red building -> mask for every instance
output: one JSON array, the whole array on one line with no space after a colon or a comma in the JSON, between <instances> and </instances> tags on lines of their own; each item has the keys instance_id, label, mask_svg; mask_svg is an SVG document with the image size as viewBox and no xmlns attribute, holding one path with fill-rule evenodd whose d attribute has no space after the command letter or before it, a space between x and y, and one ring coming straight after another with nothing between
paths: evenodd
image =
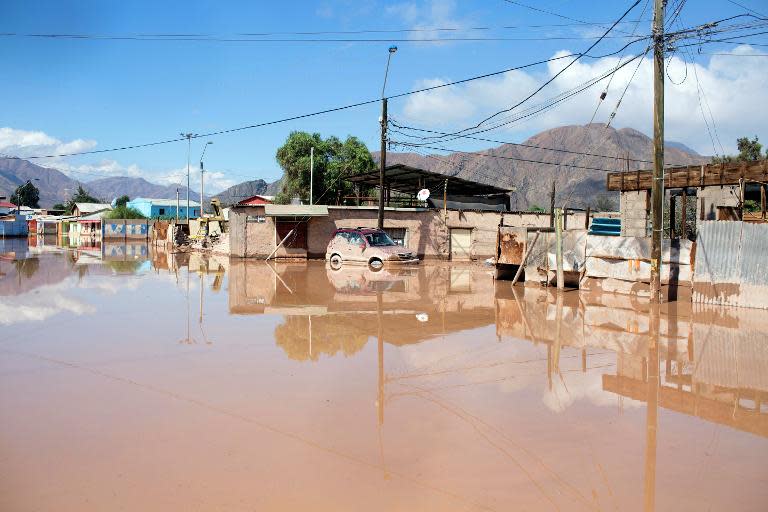
<instances>
[{"instance_id":1,"label":"red building","mask_svg":"<svg viewBox=\"0 0 768 512\"><path fill-rule=\"evenodd\" d=\"M238 202L236 206L248 206L259 205L272 204L273 196L265 196L255 195Z\"/></svg>"}]
</instances>

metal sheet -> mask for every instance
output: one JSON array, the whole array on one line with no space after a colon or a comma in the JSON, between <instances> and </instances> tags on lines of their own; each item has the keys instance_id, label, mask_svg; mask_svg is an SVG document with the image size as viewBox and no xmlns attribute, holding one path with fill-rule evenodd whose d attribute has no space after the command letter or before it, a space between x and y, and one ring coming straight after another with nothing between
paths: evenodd
<instances>
[{"instance_id":1,"label":"metal sheet","mask_svg":"<svg viewBox=\"0 0 768 512\"><path fill-rule=\"evenodd\" d=\"M499 226L499 249L498 264L520 265L521 264L526 245L526 237L527 229L517 227Z\"/></svg>"},{"instance_id":2,"label":"metal sheet","mask_svg":"<svg viewBox=\"0 0 768 512\"><path fill-rule=\"evenodd\" d=\"M768 308L768 224L750 224L737 221L708 221L700 223L698 230L696 260L692 298L694 302L709 304L732 305L745 307Z\"/></svg>"}]
</instances>

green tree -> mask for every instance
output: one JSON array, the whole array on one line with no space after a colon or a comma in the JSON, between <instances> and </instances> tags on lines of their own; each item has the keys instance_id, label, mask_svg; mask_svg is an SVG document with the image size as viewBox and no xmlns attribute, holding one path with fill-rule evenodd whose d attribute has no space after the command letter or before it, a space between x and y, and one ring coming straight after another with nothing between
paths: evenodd
<instances>
[{"instance_id":1,"label":"green tree","mask_svg":"<svg viewBox=\"0 0 768 512\"><path fill-rule=\"evenodd\" d=\"M115 200L115 207L124 206L130 201L130 197L127 195L122 195Z\"/></svg>"},{"instance_id":2,"label":"green tree","mask_svg":"<svg viewBox=\"0 0 768 512\"><path fill-rule=\"evenodd\" d=\"M309 202L310 184L310 152L314 147L314 162L313 185L314 202L320 204L340 204L344 197L353 194L353 185L344 177L374 170L375 164L368 149L362 141L350 135L343 142L334 136L322 140L321 134L294 131L290 134L284 145L279 148L276 155L277 160L284 172L281 190L276 197L277 203L288 203L294 197L299 196L304 202Z\"/></svg>"},{"instance_id":3,"label":"green tree","mask_svg":"<svg viewBox=\"0 0 768 512\"><path fill-rule=\"evenodd\" d=\"M545 212L545 209L542 207L536 204L532 204L529 208L528 212L541 213Z\"/></svg>"},{"instance_id":4,"label":"green tree","mask_svg":"<svg viewBox=\"0 0 768 512\"><path fill-rule=\"evenodd\" d=\"M24 184L19 186L12 195L10 201L13 204L35 208L39 208L39 191L29 180Z\"/></svg>"},{"instance_id":5,"label":"green tree","mask_svg":"<svg viewBox=\"0 0 768 512\"><path fill-rule=\"evenodd\" d=\"M148 218L138 210L131 207L127 207L125 204L117 206L106 214L104 218L111 219L143 219Z\"/></svg>"},{"instance_id":6,"label":"green tree","mask_svg":"<svg viewBox=\"0 0 768 512\"><path fill-rule=\"evenodd\" d=\"M721 163L744 162L750 162L757 161L763 158L762 153L762 145L756 135L751 141L748 137L741 137L737 139L737 146L739 154L735 156L727 155L719 155L712 158L712 163L717 164ZM766 154L766 158L768 158L768 148Z\"/></svg>"},{"instance_id":7,"label":"green tree","mask_svg":"<svg viewBox=\"0 0 768 512\"><path fill-rule=\"evenodd\" d=\"M76 192L67 202L63 204L64 208L68 214L71 214L74 209L76 203L101 203L101 200L91 195L84 189L82 185L78 185L78 188Z\"/></svg>"},{"instance_id":8,"label":"green tree","mask_svg":"<svg viewBox=\"0 0 768 512\"><path fill-rule=\"evenodd\" d=\"M761 159L762 144L758 143L758 138L756 135L752 141L747 137L742 137L737 140L737 147L739 151L739 154L737 158L740 161L756 161Z\"/></svg>"}]
</instances>

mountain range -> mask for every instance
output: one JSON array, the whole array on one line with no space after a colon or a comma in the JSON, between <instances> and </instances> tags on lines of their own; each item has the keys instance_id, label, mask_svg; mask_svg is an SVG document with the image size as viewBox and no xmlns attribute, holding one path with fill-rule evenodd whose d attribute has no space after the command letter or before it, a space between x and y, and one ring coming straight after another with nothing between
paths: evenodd
<instances>
[{"instance_id":1,"label":"mountain range","mask_svg":"<svg viewBox=\"0 0 768 512\"><path fill-rule=\"evenodd\" d=\"M50 207L57 203L66 202L77 190L80 185L93 196L107 202L122 195L127 195L132 198L141 197L173 199L176 195L176 186L156 184L139 177L107 177L85 182L73 179L57 169L40 166L26 160L0 158L0 196L10 197L18 186L29 180L38 188L40 196L39 203L41 207ZM199 193L190 189L190 199L199 201ZM187 187L179 187L180 198L186 198Z\"/></svg>"},{"instance_id":2,"label":"mountain range","mask_svg":"<svg viewBox=\"0 0 768 512\"><path fill-rule=\"evenodd\" d=\"M388 165L399 163L476 181L516 189L512 196L512 209L525 210L535 205L548 207L553 181L556 189L556 202L566 202L568 207L585 207L593 204L600 195L609 195L606 190L606 172L652 168L653 140L633 128L613 129L600 123L580 126L562 126L539 133L520 144L502 144L494 148L473 153L457 153L445 155L387 152ZM710 162L712 158L700 155L683 144L671 141L665 143L665 165L692 165ZM433 141L425 145L443 147L441 143ZM573 153L590 153L590 155L581 155ZM378 152L373 157L378 160ZM540 162L556 164L547 165Z\"/></svg>"},{"instance_id":3,"label":"mountain range","mask_svg":"<svg viewBox=\"0 0 768 512\"><path fill-rule=\"evenodd\" d=\"M562 126L539 133L519 144L505 143L489 149L472 153L435 154L408 152L387 152L388 164L400 163L466 179L515 189L512 198L512 209L525 210L535 205L548 206L553 181L555 182L557 202L573 207L592 205L599 196L606 195L606 171L620 171L652 168L652 140L644 134L631 128L616 129L599 124L580 126ZM176 186L156 184L139 177L108 177L80 183L54 168L42 167L23 159L0 159L0 196L10 197L16 188L30 179L40 191L40 205L48 207L67 200L81 185L93 195L108 202L119 196L159 198L175 198ZM280 181L269 183L260 178L235 185L215 195L225 206L252 195L274 195L279 191ZM665 143L665 163L669 165L693 165L711 162L710 157L702 156L681 143L671 141ZM444 146L440 141L425 142L426 146ZM186 198L186 187L180 187L180 198ZM199 198L199 192L190 191L190 198ZM374 159L378 160L378 153L373 153Z\"/></svg>"}]
</instances>

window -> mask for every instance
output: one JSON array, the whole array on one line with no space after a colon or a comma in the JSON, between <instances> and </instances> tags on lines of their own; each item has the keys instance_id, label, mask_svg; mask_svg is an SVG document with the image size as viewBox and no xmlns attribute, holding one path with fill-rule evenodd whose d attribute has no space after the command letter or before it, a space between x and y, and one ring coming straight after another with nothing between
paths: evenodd
<instances>
[{"instance_id":1,"label":"window","mask_svg":"<svg viewBox=\"0 0 768 512\"><path fill-rule=\"evenodd\" d=\"M385 231L396 245L403 246L407 246L407 228L387 228L383 231Z\"/></svg>"},{"instance_id":2,"label":"window","mask_svg":"<svg viewBox=\"0 0 768 512\"><path fill-rule=\"evenodd\" d=\"M392 246L396 245L386 233L381 231L376 232L368 233L365 236L370 246Z\"/></svg>"},{"instance_id":3,"label":"window","mask_svg":"<svg viewBox=\"0 0 768 512\"><path fill-rule=\"evenodd\" d=\"M347 232L349 233L346 233L349 243L355 245L359 245L364 244L364 242L363 238L360 234L352 232Z\"/></svg>"},{"instance_id":4,"label":"window","mask_svg":"<svg viewBox=\"0 0 768 512\"><path fill-rule=\"evenodd\" d=\"M165 215L165 208L159 208L159 215Z\"/></svg>"}]
</instances>

